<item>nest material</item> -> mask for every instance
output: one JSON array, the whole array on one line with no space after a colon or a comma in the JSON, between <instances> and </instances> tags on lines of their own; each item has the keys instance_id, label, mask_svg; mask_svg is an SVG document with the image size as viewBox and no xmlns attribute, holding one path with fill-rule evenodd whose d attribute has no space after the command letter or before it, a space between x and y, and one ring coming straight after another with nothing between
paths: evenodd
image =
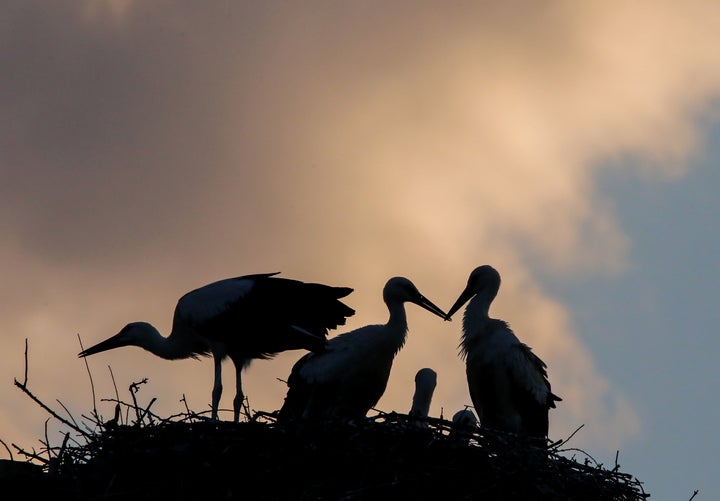
<instances>
[{"instance_id":1,"label":"nest material","mask_svg":"<svg viewBox=\"0 0 720 501\"><path fill-rule=\"evenodd\" d=\"M615 466L611 471L589 461L580 462L564 456L557 446L541 447L515 436L479 429L453 430L450 421L430 418L420 420L400 413L380 414L358 422L330 422L284 426L276 423L273 414L258 412L242 423L214 422L196 416L137 425L114 425L89 436L85 445L64 447L51 470L34 486L46 493L55 493L78 499L222 499L242 498L264 500L377 500L381 499L512 500L646 500L641 483Z\"/></svg>"}]
</instances>

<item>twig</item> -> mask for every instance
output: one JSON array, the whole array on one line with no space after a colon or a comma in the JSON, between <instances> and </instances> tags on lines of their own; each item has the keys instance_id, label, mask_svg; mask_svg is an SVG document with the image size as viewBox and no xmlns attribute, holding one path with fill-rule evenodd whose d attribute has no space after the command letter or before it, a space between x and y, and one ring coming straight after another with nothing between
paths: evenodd
<instances>
[{"instance_id":1,"label":"twig","mask_svg":"<svg viewBox=\"0 0 720 501\"><path fill-rule=\"evenodd\" d=\"M146 415L150 417L150 423L152 426L152 415L149 411L150 407L154 404L157 399L156 397L153 397L148 405L143 411L143 412L138 418L138 425Z\"/></svg>"},{"instance_id":2,"label":"twig","mask_svg":"<svg viewBox=\"0 0 720 501\"><path fill-rule=\"evenodd\" d=\"M86 366L86 370L87 370L90 382L93 402L93 411L97 416L96 400L96 396L95 392L94 383L87 359L87 357L83 357L84 362ZM77 335L81 350L84 351L84 347L79 333Z\"/></svg>"},{"instance_id":3,"label":"twig","mask_svg":"<svg viewBox=\"0 0 720 501\"><path fill-rule=\"evenodd\" d=\"M44 464L47 464L48 461L44 458L40 456L33 452L33 453L28 452L23 449L17 445L13 443L12 442L12 446L21 454L29 458L38 460L39 461Z\"/></svg>"},{"instance_id":4,"label":"twig","mask_svg":"<svg viewBox=\"0 0 720 501\"><path fill-rule=\"evenodd\" d=\"M138 425L141 420L140 408L137 403L136 394L139 390L140 385L147 383L148 379L144 378L139 382L135 382L131 383L129 387L129 391L131 394L133 401L133 406L135 410L136 414L136 421Z\"/></svg>"},{"instance_id":5,"label":"twig","mask_svg":"<svg viewBox=\"0 0 720 501\"><path fill-rule=\"evenodd\" d=\"M690 499L688 500L691 501L692 501L699 492L699 490L695 490L692 495Z\"/></svg>"},{"instance_id":6,"label":"twig","mask_svg":"<svg viewBox=\"0 0 720 501\"><path fill-rule=\"evenodd\" d=\"M114 410L114 414L113 418L109 420L104 422L102 426L107 430L115 429L120 423L119 423L121 415L121 407L119 403L116 403Z\"/></svg>"},{"instance_id":7,"label":"twig","mask_svg":"<svg viewBox=\"0 0 720 501\"><path fill-rule=\"evenodd\" d=\"M63 423L87 437L88 435L84 432L75 424L68 421L60 416L54 411L42 402L27 388L28 372L28 348L27 337L25 343L25 373L24 382L20 383L17 379L14 379L14 384L18 387L34 401L54 417Z\"/></svg>"},{"instance_id":8,"label":"twig","mask_svg":"<svg viewBox=\"0 0 720 501\"><path fill-rule=\"evenodd\" d=\"M573 432L567 439L556 442L553 444L553 448L557 448L569 442L575 434L579 432L579 430L583 428L585 424L582 424L574 431Z\"/></svg>"},{"instance_id":9,"label":"twig","mask_svg":"<svg viewBox=\"0 0 720 501\"><path fill-rule=\"evenodd\" d=\"M73 423L61 417L57 413L42 402L22 383L21 383L15 379L14 382L17 387L18 387L27 395L47 412L64 424L70 427L76 431L87 437L91 436Z\"/></svg>"},{"instance_id":10,"label":"twig","mask_svg":"<svg viewBox=\"0 0 720 501\"><path fill-rule=\"evenodd\" d=\"M277 411L272 412L260 411L256 411L254 415L250 418L249 422L258 422L260 418L264 418L271 422L275 423L277 420Z\"/></svg>"},{"instance_id":11,"label":"twig","mask_svg":"<svg viewBox=\"0 0 720 501\"><path fill-rule=\"evenodd\" d=\"M108 369L110 373L111 378L115 392L117 401L121 400L120 399L118 390L116 382L114 376L114 374L110 365L108 365ZM121 416L118 416L116 412L115 419L115 420L117 424L121 424L120 421ZM119 405L117 408L116 406L116 411L119 409Z\"/></svg>"},{"instance_id":12,"label":"twig","mask_svg":"<svg viewBox=\"0 0 720 501\"><path fill-rule=\"evenodd\" d=\"M151 401L149 405L144 410L136 404L138 403L132 404L119 400L108 398L101 399L101 402L111 402L116 404L116 409L120 406L124 406L128 409L134 409L138 415L138 421L142 420L145 416L155 419L159 421L165 421L168 419L164 419L157 415L149 411L150 406L158 399L154 397ZM139 414L142 409L143 413ZM83 415L86 419L88 417ZM117 409L116 414L117 416Z\"/></svg>"},{"instance_id":13,"label":"twig","mask_svg":"<svg viewBox=\"0 0 720 501\"><path fill-rule=\"evenodd\" d=\"M69 439L69 432L65 434L65 435L60 449L55 459L51 458L48 464L48 473L52 475L57 475L60 471L60 466L62 462L63 457L66 451L67 444Z\"/></svg>"},{"instance_id":14,"label":"twig","mask_svg":"<svg viewBox=\"0 0 720 501\"><path fill-rule=\"evenodd\" d=\"M2 439L0 439L0 443L4 446L7 451L8 451L10 458L11 461L14 461L14 458L11 450L7 445Z\"/></svg>"},{"instance_id":15,"label":"twig","mask_svg":"<svg viewBox=\"0 0 720 501\"><path fill-rule=\"evenodd\" d=\"M186 410L186 412L189 416L191 414L186 397L187 396L183 393L181 401L184 405Z\"/></svg>"},{"instance_id":16,"label":"twig","mask_svg":"<svg viewBox=\"0 0 720 501\"><path fill-rule=\"evenodd\" d=\"M52 457L49 438L48 435L48 423L50 418L47 418L44 423L45 445L47 449L48 457L48 462L52 461Z\"/></svg>"},{"instance_id":17,"label":"twig","mask_svg":"<svg viewBox=\"0 0 720 501\"><path fill-rule=\"evenodd\" d=\"M243 411L242 413L244 416L246 421L250 419L251 417L251 411L248 397L246 395L243 399L241 407Z\"/></svg>"},{"instance_id":18,"label":"twig","mask_svg":"<svg viewBox=\"0 0 720 501\"><path fill-rule=\"evenodd\" d=\"M24 356L25 362L24 377L23 386L27 386L28 374L28 340L29 339L25 338L25 347Z\"/></svg>"},{"instance_id":19,"label":"twig","mask_svg":"<svg viewBox=\"0 0 720 501\"><path fill-rule=\"evenodd\" d=\"M588 462L588 458L597 466L600 468L602 467L602 464L597 462L597 460L584 450L576 448L571 448L567 449L563 449L562 451L557 451L559 452L563 452L572 451L579 452L587 456L586 461L586 466Z\"/></svg>"},{"instance_id":20,"label":"twig","mask_svg":"<svg viewBox=\"0 0 720 501\"><path fill-rule=\"evenodd\" d=\"M58 399L55 400L58 402L58 403L65 411L68 415L69 417L76 426L79 427L75 419L70 412L66 406Z\"/></svg>"}]
</instances>

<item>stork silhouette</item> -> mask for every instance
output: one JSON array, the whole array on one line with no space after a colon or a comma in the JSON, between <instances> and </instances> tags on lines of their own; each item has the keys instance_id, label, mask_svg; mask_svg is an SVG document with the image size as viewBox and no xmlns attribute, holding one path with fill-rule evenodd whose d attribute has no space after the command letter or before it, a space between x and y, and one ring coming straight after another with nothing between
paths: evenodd
<instances>
[{"instance_id":1,"label":"stork silhouette","mask_svg":"<svg viewBox=\"0 0 720 501\"><path fill-rule=\"evenodd\" d=\"M410 417L423 418L428 418L433 394L437 384L437 374L432 368L423 368L418 370L414 378L415 384L415 389L410 410L408 414ZM427 426L427 422L417 420L418 426Z\"/></svg>"},{"instance_id":2,"label":"stork silhouette","mask_svg":"<svg viewBox=\"0 0 720 501\"><path fill-rule=\"evenodd\" d=\"M406 277L394 277L388 280L383 290L383 298L389 310L389 318L386 324L368 325L330 339L322 352L308 353L296 362L288 379L288 391L283 405L278 414L278 420L284 422L300 419L316 420L329 419L341 419L350 420L363 418L372 407L376 405L386 389L394 358L404 345L408 330L407 318L404 303L411 302L445 319L445 313L420 293L414 284Z\"/></svg>"},{"instance_id":3,"label":"stork silhouette","mask_svg":"<svg viewBox=\"0 0 720 501\"><path fill-rule=\"evenodd\" d=\"M520 341L506 322L489 316L490 305L498 293L501 281L500 275L492 266L482 265L473 270L464 289L448 313L448 319L462 306L469 301L464 313L461 347L461 356L465 359L467 379L470 395L481 425L483 427L534 437L547 438L549 425L549 409L556 407L555 402L563 399L552 393L545 364L529 347Z\"/></svg>"},{"instance_id":4,"label":"stork silhouette","mask_svg":"<svg viewBox=\"0 0 720 501\"><path fill-rule=\"evenodd\" d=\"M228 356L236 368L236 393L233 403L233 420L237 422L244 397L241 373L253 359L268 359L282 351L300 349L319 351L325 347L328 331L346 323L346 318L354 314L354 310L339 300L351 293L353 289L276 277L278 272L242 276L217 281L191 291L181 297L175 308L171 333L164 338L154 326L146 322L128 323L118 334L79 353L80 358L123 346L138 346L164 359L174 360L212 355L214 360L214 383L212 391L211 417L216 420L222 389L221 362Z\"/></svg>"}]
</instances>

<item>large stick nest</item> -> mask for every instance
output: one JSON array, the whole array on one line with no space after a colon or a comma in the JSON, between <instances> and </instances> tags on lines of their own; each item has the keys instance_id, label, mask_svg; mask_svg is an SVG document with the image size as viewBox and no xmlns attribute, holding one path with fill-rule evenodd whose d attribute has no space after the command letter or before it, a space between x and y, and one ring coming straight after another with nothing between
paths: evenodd
<instances>
[{"instance_id":1,"label":"large stick nest","mask_svg":"<svg viewBox=\"0 0 720 501\"><path fill-rule=\"evenodd\" d=\"M190 499L323 500L442 499L447 500L593 500L634 501L648 498L640 482L631 475L621 472L618 463L608 470L580 449L563 449L567 441L538 444L514 435L473 427L453 428L453 423L444 419L412 417L404 414L380 412L361 421L279 424L274 413L250 410L246 403L241 423L213 421L190 410L164 419L151 412L154 398L145 406L138 405L136 394L145 380L130 385L131 405L117 398L104 400L114 403L114 418L105 421L95 408L78 423L63 404L58 401L69 417L64 417L37 398L27 387L27 346L25 380L14 384L68 430L60 446L51 444L46 433L42 451L29 451L12 444L27 461L15 461L9 448L2 439L11 460L0 460L0 488L33 499L58 497L63 499L92 500Z\"/></svg>"},{"instance_id":2,"label":"large stick nest","mask_svg":"<svg viewBox=\"0 0 720 501\"><path fill-rule=\"evenodd\" d=\"M606 469L587 458L581 462L565 456L557 444L544 448L510 435L479 429L452 430L452 423L441 419L418 419L398 413L382 414L357 422L328 422L290 426L279 425L272 414L258 412L241 423L215 422L193 415L167 420L121 425L111 422L100 432L88 435L84 445L67 446L66 442L32 485L34 490L81 499L187 499L216 499L245 498L273 500L459 499L638 500L647 498L639 481L615 467Z\"/></svg>"}]
</instances>

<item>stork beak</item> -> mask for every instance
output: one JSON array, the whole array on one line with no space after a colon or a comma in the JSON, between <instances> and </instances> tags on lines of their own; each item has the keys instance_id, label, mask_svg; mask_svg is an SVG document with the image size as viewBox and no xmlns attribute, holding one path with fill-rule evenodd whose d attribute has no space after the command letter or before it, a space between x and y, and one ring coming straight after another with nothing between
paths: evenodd
<instances>
[{"instance_id":1,"label":"stork beak","mask_svg":"<svg viewBox=\"0 0 720 501\"><path fill-rule=\"evenodd\" d=\"M127 343L125 342L123 333L119 333L93 346L82 351L78 355L78 357L84 357L112 349L127 345Z\"/></svg>"},{"instance_id":2,"label":"stork beak","mask_svg":"<svg viewBox=\"0 0 720 501\"><path fill-rule=\"evenodd\" d=\"M444 319L448 319L446 313L428 299L421 294L418 299L413 302L418 305L436 315Z\"/></svg>"},{"instance_id":3,"label":"stork beak","mask_svg":"<svg viewBox=\"0 0 720 501\"><path fill-rule=\"evenodd\" d=\"M466 288L460 295L457 300L447 313L446 320L450 320L453 314L457 312L475 293L470 289Z\"/></svg>"}]
</instances>

